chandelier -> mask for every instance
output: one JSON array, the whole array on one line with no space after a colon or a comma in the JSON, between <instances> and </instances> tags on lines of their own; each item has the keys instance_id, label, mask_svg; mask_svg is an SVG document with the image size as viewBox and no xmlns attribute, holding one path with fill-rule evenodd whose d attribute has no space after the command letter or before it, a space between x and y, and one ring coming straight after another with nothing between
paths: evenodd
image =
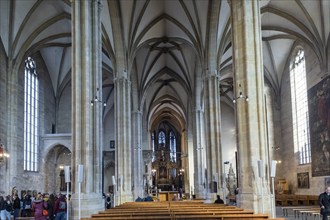
<instances>
[{"instance_id":1,"label":"chandelier","mask_svg":"<svg viewBox=\"0 0 330 220\"><path fill-rule=\"evenodd\" d=\"M96 103L103 103L103 106L106 107L106 102L103 102L101 98L98 97L100 97L99 92L99 88L97 88L95 96L94 95L94 100L91 100L91 106L92 106Z\"/></svg>"},{"instance_id":2,"label":"chandelier","mask_svg":"<svg viewBox=\"0 0 330 220\"><path fill-rule=\"evenodd\" d=\"M242 99L246 101L248 101L248 96L243 95L243 93L241 89L241 84L239 84L239 95L238 96L233 98L233 102L234 104L238 101L236 100Z\"/></svg>"}]
</instances>

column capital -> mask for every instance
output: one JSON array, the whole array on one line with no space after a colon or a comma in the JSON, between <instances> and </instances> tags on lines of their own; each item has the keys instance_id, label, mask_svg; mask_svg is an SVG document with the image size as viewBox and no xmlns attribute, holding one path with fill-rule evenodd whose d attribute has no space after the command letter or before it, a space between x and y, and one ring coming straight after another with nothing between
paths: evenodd
<instances>
[{"instance_id":1,"label":"column capital","mask_svg":"<svg viewBox=\"0 0 330 220\"><path fill-rule=\"evenodd\" d=\"M143 112L139 110L133 110L132 113L134 114L138 114L142 115Z\"/></svg>"},{"instance_id":2,"label":"column capital","mask_svg":"<svg viewBox=\"0 0 330 220\"><path fill-rule=\"evenodd\" d=\"M200 146L195 148L197 149L195 150L199 151L203 151L204 149L204 147Z\"/></svg>"},{"instance_id":3,"label":"column capital","mask_svg":"<svg viewBox=\"0 0 330 220\"><path fill-rule=\"evenodd\" d=\"M205 71L204 80L215 78L219 81L220 80L220 76L218 75L218 71L216 70L207 70Z\"/></svg>"},{"instance_id":4,"label":"column capital","mask_svg":"<svg viewBox=\"0 0 330 220\"><path fill-rule=\"evenodd\" d=\"M140 146L136 146L135 145L134 150L142 151L142 147Z\"/></svg>"},{"instance_id":5,"label":"column capital","mask_svg":"<svg viewBox=\"0 0 330 220\"><path fill-rule=\"evenodd\" d=\"M113 80L115 84L119 82L125 82L131 84L131 81L125 76L118 76L120 77L115 77Z\"/></svg>"},{"instance_id":6,"label":"column capital","mask_svg":"<svg viewBox=\"0 0 330 220\"><path fill-rule=\"evenodd\" d=\"M195 107L193 110L193 112L197 112L195 113L199 112L198 113L202 112L203 114L204 110L204 109L200 107Z\"/></svg>"}]
</instances>

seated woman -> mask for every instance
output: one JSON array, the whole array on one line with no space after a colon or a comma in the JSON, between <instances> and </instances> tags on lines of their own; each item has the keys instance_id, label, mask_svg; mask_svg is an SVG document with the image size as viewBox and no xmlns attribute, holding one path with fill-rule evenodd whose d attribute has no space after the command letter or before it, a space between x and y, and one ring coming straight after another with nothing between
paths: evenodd
<instances>
[{"instance_id":1,"label":"seated woman","mask_svg":"<svg viewBox=\"0 0 330 220\"><path fill-rule=\"evenodd\" d=\"M224 202L220 197L220 195L217 195L217 198L214 203L217 204L224 204Z\"/></svg>"}]
</instances>

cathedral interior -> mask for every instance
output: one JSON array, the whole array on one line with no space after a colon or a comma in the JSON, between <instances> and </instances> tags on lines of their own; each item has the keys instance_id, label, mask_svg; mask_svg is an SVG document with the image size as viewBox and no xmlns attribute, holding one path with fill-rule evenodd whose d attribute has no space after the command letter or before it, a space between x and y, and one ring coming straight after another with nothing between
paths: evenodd
<instances>
[{"instance_id":1,"label":"cathedral interior","mask_svg":"<svg viewBox=\"0 0 330 220\"><path fill-rule=\"evenodd\" d=\"M72 196L73 205L77 205L78 191L82 193L83 217L102 209L102 193L113 193L117 205L158 192L182 191L187 199L195 198L214 199L217 194L229 199L236 194L238 206L250 209L270 212L274 195L284 194L305 195L319 195L330 182L330 0L83 0L0 0L0 187L0 195L8 195L15 186L20 195L24 192L32 194L38 192L56 193L69 191ZM69 166L69 175L64 174Z\"/></svg>"}]
</instances>

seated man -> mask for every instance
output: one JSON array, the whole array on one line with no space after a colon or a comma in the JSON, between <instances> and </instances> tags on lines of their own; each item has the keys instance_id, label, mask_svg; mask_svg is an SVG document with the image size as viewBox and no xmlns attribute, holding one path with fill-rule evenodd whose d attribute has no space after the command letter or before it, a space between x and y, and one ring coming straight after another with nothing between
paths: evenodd
<instances>
[{"instance_id":1,"label":"seated man","mask_svg":"<svg viewBox=\"0 0 330 220\"><path fill-rule=\"evenodd\" d=\"M224 202L220 197L220 195L217 195L217 198L214 203L217 204L224 204Z\"/></svg>"}]
</instances>

